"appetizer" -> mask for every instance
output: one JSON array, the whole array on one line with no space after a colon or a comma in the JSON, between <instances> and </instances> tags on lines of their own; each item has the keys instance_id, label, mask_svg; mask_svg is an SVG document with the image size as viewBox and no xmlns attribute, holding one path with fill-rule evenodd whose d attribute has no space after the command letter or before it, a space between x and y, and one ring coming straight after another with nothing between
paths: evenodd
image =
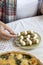
<instances>
[{"instance_id":1,"label":"appetizer","mask_svg":"<svg viewBox=\"0 0 43 65\"><path fill-rule=\"evenodd\" d=\"M19 32L17 35L17 37L14 41L15 44L21 47L27 47L30 46L28 47L33 46L39 44L39 43L41 39L40 35L37 33L31 30L32 31L27 31Z\"/></svg>"}]
</instances>

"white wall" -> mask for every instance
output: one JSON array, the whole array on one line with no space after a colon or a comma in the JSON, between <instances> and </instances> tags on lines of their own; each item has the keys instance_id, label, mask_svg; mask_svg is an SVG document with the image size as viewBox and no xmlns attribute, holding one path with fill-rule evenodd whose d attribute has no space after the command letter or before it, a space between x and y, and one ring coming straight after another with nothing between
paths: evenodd
<instances>
[{"instance_id":1,"label":"white wall","mask_svg":"<svg viewBox=\"0 0 43 65\"><path fill-rule=\"evenodd\" d=\"M17 0L17 19L25 17L29 17L35 15L37 11L38 5L38 0Z\"/></svg>"}]
</instances>

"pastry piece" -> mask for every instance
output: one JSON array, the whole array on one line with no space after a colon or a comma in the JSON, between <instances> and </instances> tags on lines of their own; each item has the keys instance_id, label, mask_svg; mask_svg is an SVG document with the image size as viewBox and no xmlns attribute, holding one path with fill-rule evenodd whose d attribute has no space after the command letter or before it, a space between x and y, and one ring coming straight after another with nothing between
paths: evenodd
<instances>
[{"instance_id":1,"label":"pastry piece","mask_svg":"<svg viewBox=\"0 0 43 65\"><path fill-rule=\"evenodd\" d=\"M22 36L19 37L22 39L24 39L24 37Z\"/></svg>"},{"instance_id":2,"label":"pastry piece","mask_svg":"<svg viewBox=\"0 0 43 65\"><path fill-rule=\"evenodd\" d=\"M21 38L20 40L20 44L23 46L25 46L26 45L25 40L24 42Z\"/></svg>"},{"instance_id":3,"label":"pastry piece","mask_svg":"<svg viewBox=\"0 0 43 65\"><path fill-rule=\"evenodd\" d=\"M29 45L32 45L32 41L28 38L27 39L27 43L28 41Z\"/></svg>"},{"instance_id":4,"label":"pastry piece","mask_svg":"<svg viewBox=\"0 0 43 65\"><path fill-rule=\"evenodd\" d=\"M24 31L25 35L27 35L27 31Z\"/></svg>"},{"instance_id":5,"label":"pastry piece","mask_svg":"<svg viewBox=\"0 0 43 65\"><path fill-rule=\"evenodd\" d=\"M38 35L36 34L35 33L33 38L35 39L38 38Z\"/></svg>"},{"instance_id":6,"label":"pastry piece","mask_svg":"<svg viewBox=\"0 0 43 65\"><path fill-rule=\"evenodd\" d=\"M27 35L27 38L30 38L30 35Z\"/></svg>"}]
</instances>

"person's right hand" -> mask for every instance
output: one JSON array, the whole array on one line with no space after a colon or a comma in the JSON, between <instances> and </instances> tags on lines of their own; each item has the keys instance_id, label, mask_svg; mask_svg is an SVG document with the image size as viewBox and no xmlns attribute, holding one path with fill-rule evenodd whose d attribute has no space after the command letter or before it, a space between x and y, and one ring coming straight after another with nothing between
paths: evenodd
<instances>
[{"instance_id":1,"label":"person's right hand","mask_svg":"<svg viewBox=\"0 0 43 65\"><path fill-rule=\"evenodd\" d=\"M1 22L0 23L0 38L7 40L11 38L15 38L16 36L14 32L5 24ZM5 31L6 29L9 33L8 35Z\"/></svg>"}]
</instances>

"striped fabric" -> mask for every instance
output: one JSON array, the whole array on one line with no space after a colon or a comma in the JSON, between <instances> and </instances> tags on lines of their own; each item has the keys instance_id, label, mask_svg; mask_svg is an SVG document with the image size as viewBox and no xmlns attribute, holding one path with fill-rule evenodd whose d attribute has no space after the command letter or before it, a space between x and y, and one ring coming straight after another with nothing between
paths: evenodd
<instances>
[{"instance_id":1,"label":"striped fabric","mask_svg":"<svg viewBox=\"0 0 43 65\"><path fill-rule=\"evenodd\" d=\"M42 0L41 11L42 16L43 14L43 0Z\"/></svg>"},{"instance_id":2,"label":"striped fabric","mask_svg":"<svg viewBox=\"0 0 43 65\"><path fill-rule=\"evenodd\" d=\"M42 4L43 6L43 0L37 0L39 1L38 8L38 14L41 14Z\"/></svg>"},{"instance_id":3,"label":"striped fabric","mask_svg":"<svg viewBox=\"0 0 43 65\"><path fill-rule=\"evenodd\" d=\"M0 20L2 20L4 22L11 22L15 20L16 18L16 0L0 0Z\"/></svg>"},{"instance_id":4,"label":"striped fabric","mask_svg":"<svg viewBox=\"0 0 43 65\"><path fill-rule=\"evenodd\" d=\"M0 0L0 20L6 23L8 22L12 22L12 21L16 20L16 3L17 5L16 0ZM42 7L43 9L43 0L39 0L39 4L38 13L39 15Z\"/></svg>"}]
</instances>

